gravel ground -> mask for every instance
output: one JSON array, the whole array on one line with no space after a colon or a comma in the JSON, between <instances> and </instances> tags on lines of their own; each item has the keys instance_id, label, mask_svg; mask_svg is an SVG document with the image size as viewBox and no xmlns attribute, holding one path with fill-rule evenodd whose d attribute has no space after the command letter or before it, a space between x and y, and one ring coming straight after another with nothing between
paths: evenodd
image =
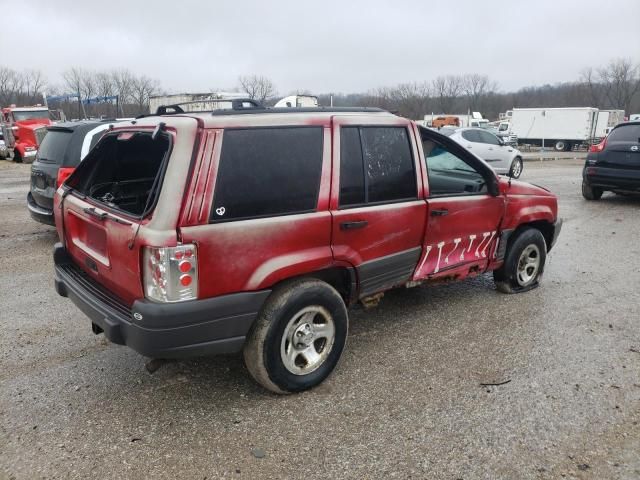
<instances>
[{"instance_id":1,"label":"gravel ground","mask_svg":"<svg viewBox=\"0 0 640 480\"><path fill-rule=\"evenodd\" d=\"M542 287L523 295L506 295L496 292L489 275L451 286L398 290L387 294L376 310L352 310L349 342L339 369L319 389L285 398L264 392L251 381L238 355L168 363L151 376L144 368L145 358L92 334L88 320L68 300L57 296L53 290L51 251L56 231L31 221L25 206L29 166L0 162L0 478L19 479L52 478L268 478L561 479L640 479L640 278L638 228L640 224L640 200L606 194L601 202L588 203L580 197L580 161L527 162L523 179L549 187L558 194L565 223L558 245L550 254ZM479 384L507 382L503 385L484 387Z\"/></svg>"}]
</instances>

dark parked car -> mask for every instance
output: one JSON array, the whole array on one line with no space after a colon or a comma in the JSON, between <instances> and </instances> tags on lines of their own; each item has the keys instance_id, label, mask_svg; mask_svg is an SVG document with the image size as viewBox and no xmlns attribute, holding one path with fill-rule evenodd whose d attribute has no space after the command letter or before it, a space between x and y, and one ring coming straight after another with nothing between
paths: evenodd
<instances>
[{"instance_id":1,"label":"dark parked car","mask_svg":"<svg viewBox=\"0 0 640 480\"><path fill-rule=\"evenodd\" d=\"M632 193L640 193L640 121L622 123L616 126L600 144L591 147L587 156L583 173L582 194L586 200L596 200L600 199L604 191L610 191L621 194Z\"/></svg>"},{"instance_id":2,"label":"dark parked car","mask_svg":"<svg viewBox=\"0 0 640 480\"><path fill-rule=\"evenodd\" d=\"M42 223L53 225L54 221L52 210L53 206L53 198L55 191L75 169L84 157L97 142L113 121L89 120L83 121L61 123L48 127L48 131L41 144L31 170L31 184L27 199L27 204L32 218Z\"/></svg>"}]
</instances>

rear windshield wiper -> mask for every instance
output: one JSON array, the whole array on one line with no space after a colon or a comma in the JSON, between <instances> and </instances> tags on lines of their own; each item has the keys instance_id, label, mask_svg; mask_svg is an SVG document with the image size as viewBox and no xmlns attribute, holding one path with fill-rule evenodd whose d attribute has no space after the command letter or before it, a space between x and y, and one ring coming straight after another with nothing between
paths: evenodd
<instances>
[{"instance_id":1,"label":"rear windshield wiper","mask_svg":"<svg viewBox=\"0 0 640 480\"><path fill-rule=\"evenodd\" d=\"M82 210L87 214L102 221L108 219L120 224L130 226L132 223L125 221L106 212L100 213L96 212L95 207L87 207Z\"/></svg>"}]
</instances>

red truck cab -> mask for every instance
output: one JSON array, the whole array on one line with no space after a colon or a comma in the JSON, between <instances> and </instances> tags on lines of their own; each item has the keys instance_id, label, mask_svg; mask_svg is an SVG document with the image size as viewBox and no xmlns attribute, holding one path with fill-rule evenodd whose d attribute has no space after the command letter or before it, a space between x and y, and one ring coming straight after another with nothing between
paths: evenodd
<instances>
[{"instance_id":1,"label":"red truck cab","mask_svg":"<svg viewBox=\"0 0 640 480\"><path fill-rule=\"evenodd\" d=\"M33 161L37 153L37 149L47 132L46 127L52 124L50 119L49 110L45 107L40 106L28 107L17 107L14 105L2 109L2 128L8 148L13 151L13 160L20 163L24 160Z\"/></svg>"},{"instance_id":2,"label":"red truck cab","mask_svg":"<svg viewBox=\"0 0 640 480\"><path fill-rule=\"evenodd\" d=\"M548 251L553 247L560 230L556 196L543 188L497 176L490 166L451 139L382 110L326 108L250 108L234 103L234 109L195 114L172 108L174 113L123 123L109 130L56 194L54 209L60 242L54 249L56 290L70 299L91 319L94 331L152 358L170 358L242 351L250 373L263 387L278 393L301 391L321 383L334 368L344 348L348 327L348 307L360 301L367 307L376 304L387 289L433 282L456 281L492 271L499 291L524 292L539 285Z\"/></svg>"}]
</instances>

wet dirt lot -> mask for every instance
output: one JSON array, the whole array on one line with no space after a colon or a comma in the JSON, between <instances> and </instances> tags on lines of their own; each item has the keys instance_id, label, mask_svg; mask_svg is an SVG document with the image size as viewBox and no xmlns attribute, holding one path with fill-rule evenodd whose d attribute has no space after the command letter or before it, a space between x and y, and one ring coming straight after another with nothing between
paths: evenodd
<instances>
[{"instance_id":1,"label":"wet dirt lot","mask_svg":"<svg viewBox=\"0 0 640 480\"><path fill-rule=\"evenodd\" d=\"M55 229L32 222L25 207L29 166L0 161L0 479L55 478L309 478L520 479L640 479L640 325L640 200L606 194L600 202L588 203L579 196L581 161L526 162L523 179L548 187L559 195L564 227L557 246L550 254L542 287L520 296L496 293L489 275L456 285L391 291L376 310L352 310L349 342L342 363L326 383L311 392L282 398L265 392L251 381L238 355L168 363L151 376L144 368L145 359L127 348L111 345L91 333L89 321L69 300L57 296L53 288L51 251L56 238ZM479 384L507 382L503 385L483 387Z\"/></svg>"}]
</instances>

